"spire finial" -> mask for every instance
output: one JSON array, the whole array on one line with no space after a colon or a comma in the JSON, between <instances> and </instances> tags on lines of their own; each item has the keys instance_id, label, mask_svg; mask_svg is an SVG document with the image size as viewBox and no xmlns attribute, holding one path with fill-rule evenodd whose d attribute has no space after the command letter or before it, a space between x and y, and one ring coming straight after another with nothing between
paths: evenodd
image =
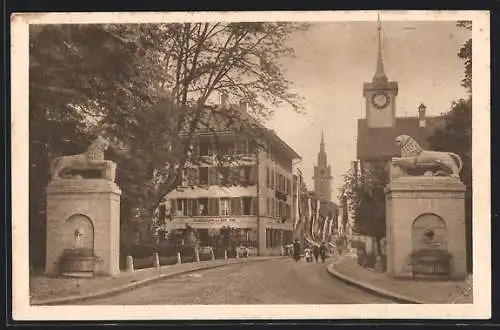
<instances>
[{"instance_id":1,"label":"spire finial","mask_svg":"<svg viewBox=\"0 0 500 330\"><path fill-rule=\"evenodd\" d=\"M377 63L376 72L374 76L373 80L387 80L387 77L385 73L384 68L382 56L382 51L381 30L381 26L380 15L378 12L377 16L377 20L378 40L378 52Z\"/></svg>"}]
</instances>

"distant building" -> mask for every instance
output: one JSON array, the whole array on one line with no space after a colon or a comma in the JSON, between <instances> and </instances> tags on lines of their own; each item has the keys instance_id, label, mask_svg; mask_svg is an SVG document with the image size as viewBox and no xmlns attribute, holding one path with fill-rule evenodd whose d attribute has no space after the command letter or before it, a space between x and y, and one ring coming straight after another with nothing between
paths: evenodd
<instances>
[{"instance_id":1,"label":"distant building","mask_svg":"<svg viewBox=\"0 0 500 330\"><path fill-rule=\"evenodd\" d=\"M332 192L331 185L332 187L332 181L331 168L328 164L325 148L324 136L322 132L320 146L320 150L317 157L317 164L314 168L314 174L313 178L314 182L314 192L324 199L328 201L332 200L331 196Z\"/></svg>"},{"instance_id":2,"label":"distant building","mask_svg":"<svg viewBox=\"0 0 500 330\"><path fill-rule=\"evenodd\" d=\"M208 128L197 130L193 151L198 162L189 164L184 171L179 186L165 197L171 209L171 220L167 221L166 228L168 232L188 226L196 229L202 245L216 246L221 239L220 230L228 226L235 229L241 244L257 248L259 255L272 255L279 254L283 245L292 243L293 235L293 204L292 173L293 161L301 157L274 132L261 125L246 112L246 105L242 103L239 107L229 106L224 99L219 108L223 111L236 111L240 120L247 121L258 127L259 135L255 139L235 126L227 123L225 118L212 117Z\"/></svg>"}]
</instances>

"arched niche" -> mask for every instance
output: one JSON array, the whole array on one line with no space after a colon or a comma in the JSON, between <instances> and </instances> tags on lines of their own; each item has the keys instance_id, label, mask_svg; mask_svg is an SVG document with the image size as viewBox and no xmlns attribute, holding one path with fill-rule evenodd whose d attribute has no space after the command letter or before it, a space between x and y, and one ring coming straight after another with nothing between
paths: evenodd
<instances>
[{"instance_id":1,"label":"arched niche","mask_svg":"<svg viewBox=\"0 0 500 330\"><path fill-rule=\"evenodd\" d=\"M63 233L65 249L81 248L85 248L89 249L94 250L94 227L92 222L87 216L80 214L74 214L67 219L64 224Z\"/></svg>"},{"instance_id":2,"label":"arched niche","mask_svg":"<svg viewBox=\"0 0 500 330\"><path fill-rule=\"evenodd\" d=\"M447 227L445 221L438 215L430 213L419 215L412 223L412 231L411 235L412 239L412 250L415 251L422 249L447 249Z\"/></svg>"}]
</instances>

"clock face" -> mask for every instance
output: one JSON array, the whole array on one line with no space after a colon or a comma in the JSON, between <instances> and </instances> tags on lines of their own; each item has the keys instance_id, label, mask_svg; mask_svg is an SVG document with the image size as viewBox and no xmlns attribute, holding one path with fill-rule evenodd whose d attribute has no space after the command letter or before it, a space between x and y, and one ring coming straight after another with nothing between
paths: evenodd
<instances>
[{"instance_id":1,"label":"clock face","mask_svg":"<svg viewBox=\"0 0 500 330\"><path fill-rule=\"evenodd\" d=\"M373 94L372 95L370 100L373 107L377 109L381 109L386 108L390 101L390 96L386 93L382 91L378 91Z\"/></svg>"}]
</instances>

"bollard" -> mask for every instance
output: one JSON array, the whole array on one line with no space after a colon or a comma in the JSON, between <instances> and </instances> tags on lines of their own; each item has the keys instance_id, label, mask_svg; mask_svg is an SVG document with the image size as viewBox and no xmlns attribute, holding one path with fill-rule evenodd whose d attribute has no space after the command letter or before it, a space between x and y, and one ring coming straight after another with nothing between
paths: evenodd
<instances>
[{"instance_id":1,"label":"bollard","mask_svg":"<svg viewBox=\"0 0 500 330\"><path fill-rule=\"evenodd\" d=\"M198 264L200 261L199 252L198 248L195 248L194 252L195 254L195 260Z\"/></svg>"},{"instance_id":2,"label":"bollard","mask_svg":"<svg viewBox=\"0 0 500 330\"><path fill-rule=\"evenodd\" d=\"M180 252L177 252L177 263L180 264L182 263L181 255Z\"/></svg>"},{"instance_id":3,"label":"bollard","mask_svg":"<svg viewBox=\"0 0 500 330\"><path fill-rule=\"evenodd\" d=\"M224 259L228 260L226 259L228 259L227 250L226 248L224 251Z\"/></svg>"},{"instance_id":4,"label":"bollard","mask_svg":"<svg viewBox=\"0 0 500 330\"><path fill-rule=\"evenodd\" d=\"M134 271L134 267L133 258L132 256L127 256L126 261L126 271L128 272L132 272Z\"/></svg>"},{"instance_id":5,"label":"bollard","mask_svg":"<svg viewBox=\"0 0 500 330\"><path fill-rule=\"evenodd\" d=\"M159 268L160 266L159 255L156 251L153 256L154 264L154 266L155 268Z\"/></svg>"},{"instance_id":6,"label":"bollard","mask_svg":"<svg viewBox=\"0 0 500 330\"><path fill-rule=\"evenodd\" d=\"M214 261L215 259L215 254L213 249L211 249L211 260Z\"/></svg>"}]
</instances>

